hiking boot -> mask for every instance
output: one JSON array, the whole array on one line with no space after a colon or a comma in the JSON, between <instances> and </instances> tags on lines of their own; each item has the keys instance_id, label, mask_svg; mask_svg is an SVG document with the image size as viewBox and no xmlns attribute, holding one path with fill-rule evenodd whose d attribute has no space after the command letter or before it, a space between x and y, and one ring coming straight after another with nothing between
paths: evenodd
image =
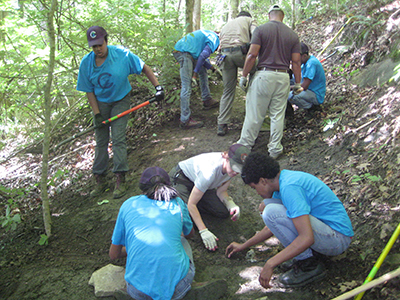
<instances>
[{"instance_id":1,"label":"hiking boot","mask_svg":"<svg viewBox=\"0 0 400 300\"><path fill-rule=\"evenodd\" d=\"M113 193L113 198L115 199L123 197L126 193L127 192L125 178L125 173L115 173L116 175L116 181Z\"/></svg>"},{"instance_id":2,"label":"hiking boot","mask_svg":"<svg viewBox=\"0 0 400 300\"><path fill-rule=\"evenodd\" d=\"M99 174L94 174L95 182L96 180L96 185L94 189L90 192L90 196L92 197L96 197L100 195L107 190L108 186L105 175Z\"/></svg>"},{"instance_id":3,"label":"hiking boot","mask_svg":"<svg viewBox=\"0 0 400 300\"><path fill-rule=\"evenodd\" d=\"M181 299L186 300L216 300L222 297L226 293L227 289L227 282L223 279L218 279L220 280L215 280L207 282L200 282L202 283L194 282L192 283L191 290Z\"/></svg>"},{"instance_id":4,"label":"hiking boot","mask_svg":"<svg viewBox=\"0 0 400 300\"><path fill-rule=\"evenodd\" d=\"M326 272L324 267L315 257L311 257L303 260L296 261L293 265L292 269L281 275L280 274L279 280L284 286L289 287L300 287L305 285L311 282L322 279L326 276Z\"/></svg>"},{"instance_id":5,"label":"hiking boot","mask_svg":"<svg viewBox=\"0 0 400 300\"><path fill-rule=\"evenodd\" d=\"M205 101L203 101L203 105L204 109L208 110L209 109L217 107L219 107L219 101L217 101L212 98L209 99Z\"/></svg>"},{"instance_id":6,"label":"hiking boot","mask_svg":"<svg viewBox=\"0 0 400 300\"><path fill-rule=\"evenodd\" d=\"M191 118L189 118L189 120L185 122L180 122L180 128L185 129L199 128L204 126L204 122L200 121L196 121Z\"/></svg>"},{"instance_id":7,"label":"hiking boot","mask_svg":"<svg viewBox=\"0 0 400 300\"><path fill-rule=\"evenodd\" d=\"M226 124L221 124L219 125L218 126L217 135L219 136L223 136L227 134L228 129L228 125Z\"/></svg>"}]
</instances>

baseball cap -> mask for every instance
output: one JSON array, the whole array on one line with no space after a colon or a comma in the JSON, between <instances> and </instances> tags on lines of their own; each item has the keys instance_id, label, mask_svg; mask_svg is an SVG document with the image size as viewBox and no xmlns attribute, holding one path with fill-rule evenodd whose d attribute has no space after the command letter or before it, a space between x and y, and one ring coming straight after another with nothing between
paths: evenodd
<instances>
[{"instance_id":1,"label":"baseball cap","mask_svg":"<svg viewBox=\"0 0 400 300\"><path fill-rule=\"evenodd\" d=\"M139 183L142 184L146 185L147 184L152 184L151 179L156 176L160 176L162 178L161 183L163 183L169 185L171 184L169 175L168 174L165 170L159 167L150 167L146 169L145 169L141 176Z\"/></svg>"},{"instance_id":2,"label":"baseball cap","mask_svg":"<svg viewBox=\"0 0 400 300\"><path fill-rule=\"evenodd\" d=\"M228 155L230 159L230 162L232 170L238 173L241 173L244 162L246 158L250 153L250 149L245 146L241 144L234 144L229 148Z\"/></svg>"},{"instance_id":3,"label":"baseball cap","mask_svg":"<svg viewBox=\"0 0 400 300\"><path fill-rule=\"evenodd\" d=\"M273 11L281 11L283 14L284 12L280 7L279 5L275 4L276 5L271 6L268 12L268 14L272 12Z\"/></svg>"},{"instance_id":4,"label":"baseball cap","mask_svg":"<svg viewBox=\"0 0 400 300\"><path fill-rule=\"evenodd\" d=\"M107 34L106 30L103 28L99 26L91 26L87 31L87 38L89 46L90 47L92 47L96 45L102 45L104 41L104 38Z\"/></svg>"}]
</instances>

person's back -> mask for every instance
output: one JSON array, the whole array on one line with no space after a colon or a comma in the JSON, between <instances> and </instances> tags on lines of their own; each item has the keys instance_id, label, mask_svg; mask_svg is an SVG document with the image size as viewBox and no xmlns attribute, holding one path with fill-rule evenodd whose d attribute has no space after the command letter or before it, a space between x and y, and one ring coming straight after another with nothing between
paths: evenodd
<instances>
[{"instance_id":1,"label":"person's back","mask_svg":"<svg viewBox=\"0 0 400 300\"><path fill-rule=\"evenodd\" d=\"M198 30L188 34L179 40L175 45L174 49L177 51L190 53L192 56L196 61L206 45L209 46L212 52L213 52L218 48L219 44L219 39L216 33L212 31L208 30Z\"/></svg>"},{"instance_id":2,"label":"person's back","mask_svg":"<svg viewBox=\"0 0 400 300\"><path fill-rule=\"evenodd\" d=\"M251 37L250 35L253 26L255 28L254 20L250 17L245 16L241 16L231 20L226 24L223 27L220 32L220 40L221 48L225 48L239 46L249 43Z\"/></svg>"},{"instance_id":3,"label":"person's back","mask_svg":"<svg viewBox=\"0 0 400 300\"><path fill-rule=\"evenodd\" d=\"M305 65L302 69L302 78L310 78L311 82L308 87L308 89L315 93L319 103L322 104L324 100L326 91L326 81L325 72L322 65L318 59L311 54Z\"/></svg>"}]
</instances>

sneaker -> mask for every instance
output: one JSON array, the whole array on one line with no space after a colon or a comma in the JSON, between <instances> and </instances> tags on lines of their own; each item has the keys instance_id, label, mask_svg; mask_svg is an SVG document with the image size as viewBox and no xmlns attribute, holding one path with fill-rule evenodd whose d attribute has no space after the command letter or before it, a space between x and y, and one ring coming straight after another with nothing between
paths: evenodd
<instances>
[{"instance_id":1,"label":"sneaker","mask_svg":"<svg viewBox=\"0 0 400 300\"><path fill-rule=\"evenodd\" d=\"M193 281L191 289L182 299L185 300L216 300L222 297L227 291L227 282L223 279L218 279L220 280L215 280L207 282L203 282L199 283Z\"/></svg>"},{"instance_id":2,"label":"sneaker","mask_svg":"<svg viewBox=\"0 0 400 300\"><path fill-rule=\"evenodd\" d=\"M223 136L227 134L228 128L227 124L222 124L218 125L217 135L219 136Z\"/></svg>"},{"instance_id":3,"label":"sneaker","mask_svg":"<svg viewBox=\"0 0 400 300\"><path fill-rule=\"evenodd\" d=\"M92 197L96 197L100 195L107 190L108 186L108 184L104 175L100 174L94 174L96 185L94 189L90 192L90 196Z\"/></svg>"},{"instance_id":4,"label":"sneaker","mask_svg":"<svg viewBox=\"0 0 400 300\"><path fill-rule=\"evenodd\" d=\"M189 118L189 120L185 122L180 122L180 128L184 129L199 128L204 126L204 122L200 121L196 121L191 118Z\"/></svg>"},{"instance_id":5,"label":"sneaker","mask_svg":"<svg viewBox=\"0 0 400 300\"><path fill-rule=\"evenodd\" d=\"M205 101L203 101L203 105L204 109L208 110L209 109L219 107L219 102L215 100L212 98L209 99Z\"/></svg>"},{"instance_id":6,"label":"sneaker","mask_svg":"<svg viewBox=\"0 0 400 300\"><path fill-rule=\"evenodd\" d=\"M300 287L305 285L314 281L320 280L326 276L326 272L324 266L314 257L310 257L310 258L303 260L296 261L293 266L292 269L281 275L280 274L279 281L286 287Z\"/></svg>"},{"instance_id":7,"label":"sneaker","mask_svg":"<svg viewBox=\"0 0 400 300\"><path fill-rule=\"evenodd\" d=\"M113 198L116 199L123 197L126 193L127 192L125 178L125 174L123 173L115 173L116 175L116 181L113 193Z\"/></svg>"}]
</instances>

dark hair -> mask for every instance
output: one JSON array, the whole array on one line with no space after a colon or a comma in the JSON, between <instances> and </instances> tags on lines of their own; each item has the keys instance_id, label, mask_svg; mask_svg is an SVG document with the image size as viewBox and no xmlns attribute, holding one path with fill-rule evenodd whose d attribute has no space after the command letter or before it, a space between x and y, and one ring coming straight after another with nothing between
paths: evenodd
<instances>
[{"instance_id":1,"label":"dark hair","mask_svg":"<svg viewBox=\"0 0 400 300\"><path fill-rule=\"evenodd\" d=\"M107 44L108 40L108 35L107 33L104 37L104 40Z\"/></svg>"},{"instance_id":2,"label":"dark hair","mask_svg":"<svg viewBox=\"0 0 400 300\"><path fill-rule=\"evenodd\" d=\"M272 179L276 177L280 171L280 167L278 162L275 159L260 152L251 152L247 157L244 163L242 170L241 176L245 184L249 184L251 183L258 184L261 178Z\"/></svg>"},{"instance_id":3,"label":"dark hair","mask_svg":"<svg viewBox=\"0 0 400 300\"><path fill-rule=\"evenodd\" d=\"M252 17L250 13L246 11L242 11L236 16L238 17L245 16L246 17L250 17L251 18Z\"/></svg>"},{"instance_id":4,"label":"dark hair","mask_svg":"<svg viewBox=\"0 0 400 300\"><path fill-rule=\"evenodd\" d=\"M178 196L178 192L176 189L169 185L165 183L165 179L162 177L158 175L156 175L151 178L149 183L143 184L144 183L139 183L139 188L143 191L143 195L144 194L151 199L161 201L169 201L172 199L176 198Z\"/></svg>"},{"instance_id":5,"label":"dark hair","mask_svg":"<svg viewBox=\"0 0 400 300\"><path fill-rule=\"evenodd\" d=\"M301 42L301 55L304 54L309 54L309 49L307 45L305 43Z\"/></svg>"}]
</instances>

